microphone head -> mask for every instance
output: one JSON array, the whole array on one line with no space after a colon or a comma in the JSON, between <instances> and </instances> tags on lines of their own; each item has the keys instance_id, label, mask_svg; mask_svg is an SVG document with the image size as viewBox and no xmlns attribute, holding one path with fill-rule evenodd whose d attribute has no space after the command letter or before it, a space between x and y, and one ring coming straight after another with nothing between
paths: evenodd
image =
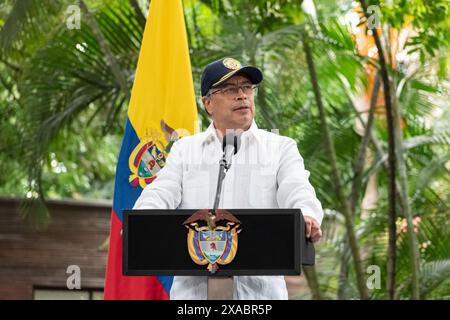
<instances>
[{"instance_id":1,"label":"microphone head","mask_svg":"<svg viewBox=\"0 0 450 320\"><path fill-rule=\"evenodd\" d=\"M235 132L230 132L225 135L223 139L223 151L225 151L226 147L233 147L234 151L234 153L235 155L238 151L240 147L241 141L241 135Z\"/></svg>"}]
</instances>

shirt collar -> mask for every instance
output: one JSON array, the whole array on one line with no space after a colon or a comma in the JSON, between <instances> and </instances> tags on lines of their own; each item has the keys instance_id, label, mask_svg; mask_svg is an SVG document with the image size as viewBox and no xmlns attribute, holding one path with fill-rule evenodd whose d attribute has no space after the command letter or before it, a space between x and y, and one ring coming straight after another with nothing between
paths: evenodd
<instances>
[{"instance_id":1,"label":"shirt collar","mask_svg":"<svg viewBox=\"0 0 450 320\"><path fill-rule=\"evenodd\" d=\"M214 122L211 122L207 129L204 133L204 137L202 143L216 139L218 141L220 141L218 137L214 126ZM253 137L257 140L259 140L258 129L258 127L255 121L253 120L251 125L249 129L244 132L243 133L241 137L243 138L247 136L252 137Z\"/></svg>"}]
</instances>

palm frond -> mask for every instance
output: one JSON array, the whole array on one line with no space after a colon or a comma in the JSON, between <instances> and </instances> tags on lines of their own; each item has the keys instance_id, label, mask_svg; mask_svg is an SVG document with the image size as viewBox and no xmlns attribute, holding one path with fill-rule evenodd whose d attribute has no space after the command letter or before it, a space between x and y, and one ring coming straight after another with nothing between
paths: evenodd
<instances>
[{"instance_id":1,"label":"palm frond","mask_svg":"<svg viewBox=\"0 0 450 320\"><path fill-rule=\"evenodd\" d=\"M405 139L403 148L406 149L411 149L420 146L432 144L450 145L450 132L441 132L434 134L430 135L426 135L416 136L406 139Z\"/></svg>"},{"instance_id":2,"label":"palm frond","mask_svg":"<svg viewBox=\"0 0 450 320\"><path fill-rule=\"evenodd\" d=\"M35 43L47 35L55 20L48 17L55 17L61 14L65 6L66 1L36 0L20 0L15 1L3 26L0 31L0 55L8 54L13 48L21 45Z\"/></svg>"},{"instance_id":3,"label":"palm frond","mask_svg":"<svg viewBox=\"0 0 450 320\"><path fill-rule=\"evenodd\" d=\"M422 267L421 280L421 288L420 292L422 298L426 298L428 296L441 285L445 282L450 278L450 259L445 260L433 261L426 262ZM440 298L445 298L444 296Z\"/></svg>"},{"instance_id":4,"label":"palm frond","mask_svg":"<svg viewBox=\"0 0 450 320\"><path fill-rule=\"evenodd\" d=\"M100 110L96 112L89 112L91 118L96 117L104 121L102 134L106 134L110 130L118 130L117 121L121 114L125 114L124 107L127 102L124 93L114 77L102 51L94 35L86 24L82 24L81 30L75 31L60 27L46 46L39 50L26 66L20 86L20 91L26 93L22 95L22 101L26 109L27 139L23 142L27 150L24 156L30 172L30 182L39 181L38 176L41 171L35 169L42 165L42 161L48 153L48 147L64 128L69 128L71 124L92 106ZM99 22L100 28L127 77L129 88L131 86L142 33L141 25L137 20L136 13L128 4L117 1L99 9L96 18ZM43 193L39 185L35 185L39 194Z\"/></svg>"}]
</instances>

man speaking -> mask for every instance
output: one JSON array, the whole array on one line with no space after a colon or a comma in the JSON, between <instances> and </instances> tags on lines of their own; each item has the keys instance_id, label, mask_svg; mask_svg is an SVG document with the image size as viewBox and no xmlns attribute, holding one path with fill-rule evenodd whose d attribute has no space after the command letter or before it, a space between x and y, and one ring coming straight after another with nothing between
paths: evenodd
<instances>
[{"instance_id":1,"label":"man speaking","mask_svg":"<svg viewBox=\"0 0 450 320\"><path fill-rule=\"evenodd\" d=\"M254 121L255 109L254 98L257 86L264 78L258 67L242 66L239 61L231 58L224 58L207 65L202 74L201 85L202 103L213 121L206 131L182 138L173 144L165 166L159 173L157 178L143 190L133 209L196 209L211 208L214 202L219 168L218 164L223 155L222 140L229 130L240 132L241 142L239 150L232 158L233 163L224 179L219 208L229 209L268 208L301 208L306 224L306 235L315 243L321 236L320 226L323 216L322 208L309 181L309 172L305 170L303 160L293 139L259 129ZM284 276L235 276L233 299L287 299L288 295ZM175 276L170 294L170 299L207 299L207 277Z\"/></svg>"}]
</instances>

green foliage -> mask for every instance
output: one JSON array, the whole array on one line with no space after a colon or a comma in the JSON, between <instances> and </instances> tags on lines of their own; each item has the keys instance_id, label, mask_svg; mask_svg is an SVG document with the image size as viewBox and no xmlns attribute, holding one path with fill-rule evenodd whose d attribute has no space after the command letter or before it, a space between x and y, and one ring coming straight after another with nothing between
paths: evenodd
<instances>
[{"instance_id":1,"label":"green foliage","mask_svg":"<svg viewBox=\"0 0 450 320\"><path fill-rule=\"evenodd\" d=\"M343 17L354 9L353 1L316 1L316 17L304 13L300 1L280 0L263 1L183 0L195 87L199 93L201 71L205 64L225 56L232 56L246 63L256 65L263 70L265 79L258 92L256 122L263 129L279 129L280 133L294 138L311 174L310 179L326 212L323 228L325 236L318 248L317 267L321 290L325 298L335 299L341 289L346 298L358 298L354 272L344 245L346 230L331 176L331 164L326 152L324 132L320 122L301 42L302 33L309 32L328 124L337 151L337 162L346 195L356 198L355 226L364 266L376 265L380 267L382 288L369 291L372 299L385 299L388 197L387 192L387 127L383 106L378 106L360 191L350 194L355 177L354 167L362 138L355 128L364 117L356 109L356 102L368 87L367 64L377 65L377 61L360 55L356 49L355 36ZM126 96L111 72L108 61L91 29L82 19L81 30L68 30L63 22L70 1L8 1L0 5L0 129L0 195L35 198L42 196L50 198L94 198L109 199L113 196L114 173L126 117ZM409 205L416 220L421 262L421 298L450 299L449 172L450 112L448 106L448 8L445 1L415 1L369 1L381 8L381 21L386 39L388 28L412 27L404 55L398 59L396 70L390 69L395 103L402 118L403 152L406 160ZM87 2L131 89L145 21L140 1L92 1ZM397 298L406 299L411 296L409 243L404 228L404 213L399 203L397 254ZM361 206L370 177L376 175L378 197L375 207L366 209ZM41 202L25 202L30 208L37 225L49 218ZM209 118L198 100L198 110L205 129ZM339 281L340 270L346 268L347 281Z\"/></svg>"}]
</instances>

